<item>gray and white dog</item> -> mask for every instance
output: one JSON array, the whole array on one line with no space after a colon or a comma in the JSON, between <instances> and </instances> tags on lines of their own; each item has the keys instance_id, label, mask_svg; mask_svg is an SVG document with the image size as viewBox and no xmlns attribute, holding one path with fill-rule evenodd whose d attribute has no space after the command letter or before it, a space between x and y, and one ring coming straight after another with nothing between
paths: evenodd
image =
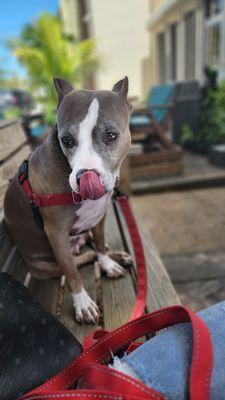
<instances>
[{"instance_id":1,"label":"gray and white dog","mask_svg":"<svg viewBox=\"0 0 225 400\"><path fill-rule=\"evenodd\" d=\"M129 130L130 108L127 100L128 86L127 77L114 85L112 91L76 90L66 81L59 79L54 80L59 100L57 116L57 126L49 135L43 144L32 153L29 160L29 179L33 192L39 194L59 193L72 190L81 194L83 198L82 204L74 205L44 207L40 208L44 223L44 230L39 229L35 223L29 202L18 181L18 175L12 180L5 197L5 221L15 243L22 255L32 276L41 279L58 276L65 274L73 299L76 320L80 322L95 323L98 319L98 307L90 297L84 288L77 267L93 259L96 254L90 251L75 258L74 253L85 240L84 231L92 230L94 242L98 261L102 270L112 279L124 275L125 271L118 261L129 261L129 256L125 253L118 252L108 253L104 238L104 217L112 195L114 187L119 178L119 172L121 164L129 148L131 139ZM83 234L76 243L70 240L71 234L76 235Z\"/></svg>"}]
</instances>

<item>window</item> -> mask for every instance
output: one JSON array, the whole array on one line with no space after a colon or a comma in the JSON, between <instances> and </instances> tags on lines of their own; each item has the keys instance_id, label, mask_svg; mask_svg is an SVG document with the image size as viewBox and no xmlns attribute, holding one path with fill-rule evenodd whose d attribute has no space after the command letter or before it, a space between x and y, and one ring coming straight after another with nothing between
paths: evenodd
<instances>
[{"instance_id":1,"label":"window","mask_svg":"<svg viewBox=\"0 0 225 400\"><path fill-rule=\"evenodd\" d=\"M170 26L170 47L171 51L170 62L170 79L172 80L176 80L177 78L177 24L175 23Z\"/></svg>"},{"instance_id":2,"label":"window","mask_svg":"<svg viewBox=\"0 0 225 400\"><path fill-rule=\"evenodd\" d=\"M157 36L157 41L158 47L157 45L158 51L158 63L159 79L159 83L165 83L166 77L166 62L165 43L165 33L159 33Z\"/></svg>"},{"instance_id":3,"label":"window","mask_svg":"<svg viewBox=\"0 0 225 400\"><path fill-rule=\"evenodd\" d=\"M216 24L212 26L209 26L206 30L206 65L212 68L214 68L218 66L220 62L220 54L221 34L221 24Z\"/></svg>"},{"instance_id":4,"label":"window","mask_svg":"<svg viewBox=\"0 0 225 400\"><path fill-rule=\"evenodd\" d=\"M206 65L212 68L218 68L221 61L221 40L223 25L223 18L224 20L223 11L223 0L206 0L206 14L207 18L205 24L205 35L206 39L205 54L205 61Z\"/></svg>"},{"instance_id":5,"label":"window","mask_svg":"<svg viewBox=\"0 0 225 400\"><path fill-rule=\"evenodd\" d=\"M89 11L88 4L87 0L78 0L79 19L80 23L80 38L82 39L86 39L90 37Z\"/></svg>"},{"instance_id":6,"label":"window","mask_svg":"<svg viewBox=\"0 0 225 400\"><path fill-rule=\"evenodd\" d=\"M223 5L223 0L206 0L206 17L209 18L216 15L221 13Z\"/></svg>"},{"instance_id":7,"label":"window","mask_svg":"<svg viewBox=\"0 0 225 400\"><path fill-rule=\"evenodd\" d=\"M195 26L195 14L193 10L185 15L185 75L187 79L190 79L195 77L195 42L196 31Z\"/></svg>"}]
</instances>

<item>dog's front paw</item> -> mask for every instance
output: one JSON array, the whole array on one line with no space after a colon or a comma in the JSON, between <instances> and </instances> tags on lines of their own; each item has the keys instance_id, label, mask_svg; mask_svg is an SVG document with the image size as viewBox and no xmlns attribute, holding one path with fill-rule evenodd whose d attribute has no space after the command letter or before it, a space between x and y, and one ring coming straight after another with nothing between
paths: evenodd
<instances>
[{"instance_id":1,"label":"dog's front paw","mask_svg":"<svg viewBox=\"0 0 225 400\"><path fill-rule=\"evenodd\" d=\"M125 275L126 273L125 269L115 261L106 254L102 254L98 253L97 256L98 256L98 260L101 270L106 273L106 276L110 278L118 278Z\"/></svg>"},{"instance_id":2,"label":"dog's front paw","mask_svg":"<svg viewBox=\"0 0 225 400\"><path fill-rule=\"evenodd\" d=\"M75 309L75 318L77 322L81 323L85 322L91 324L95 324L98 322L99 316L99 311L97 306L93 300L90 297L84 288L82 288L81 292L77 293L72 293L73 300L73 304Z\"/></svg>"},{"instance_id":3,"label":"dog's front paw","mask_svg":"<svg viewBox=\"0 0 225 400\"><path fill-rule=\"evenodd\" d=\"M109 251L108 253L109 257L121 265L125 267L129 267L133 265L133 261L131 255L124 251Z\"/></svg>"}]
</instances>

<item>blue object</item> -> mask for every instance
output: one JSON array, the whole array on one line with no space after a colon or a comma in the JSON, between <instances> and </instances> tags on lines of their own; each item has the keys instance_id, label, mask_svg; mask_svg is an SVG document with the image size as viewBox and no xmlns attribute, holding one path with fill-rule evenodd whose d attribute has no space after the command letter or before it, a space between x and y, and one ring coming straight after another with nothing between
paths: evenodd
<instances>
[{"instance_id":1,"label":"blue object","mask_svg":"<svg viewBox=\"0 0 225 400\"><path fill-rule=\"evenodd\" d=\"M182 323L174 326L158 334L131 353L121 359L122 363L126 362L135 372L139 377L141 381L165 395L168 400L188 400L188 382L192 351L192 329L190 324L186 323ZM225 301L202 311L198 314L206 323L211 333L214 350L214 365L211 388L211 400L225 400Z\"/></svg>"},{"instance_id":2,"label":"blue object","mask_svg":"<svg viewBox=\"0 0 225 400\"><path fill-rule=\"evenodd\" d=\"M46 131L47 127L44 125L37 125L39 126L31 127L31 135L34 137L38 137L42 136L45 131Z\"/></svg>"},{"instance_id":3,"label":"blue object","mask_svg":"<svg viewBox=\"0 0 225 400\"><path fill-rule=\"evenodd\" d=\"M147 116L148 115L134 115L132 116L131 117L131 124L133 125L143 127L141 126L151 125L151 121L150 120Z\"/></svg>"},{"instance_id":4,"label":"blue object","mask_svg":"<svg viewBox=\"0 0 225 400\"><path fill-rule=\"evenodd\" d=\"M166 114L168 110L166 109L159 109L151 110L151 106L159 106L171 104L175 88L175 84L166 84L164 85L154 85L150 90L148 97L146 106L152 113L157 123L160 124L164 121ZM138 126L142 127L150 124L150 120L146 115L135 115L135 113L131 117L131 126ZM136 113L138 114L138 109Z\"/></svg>"}]
</instances>

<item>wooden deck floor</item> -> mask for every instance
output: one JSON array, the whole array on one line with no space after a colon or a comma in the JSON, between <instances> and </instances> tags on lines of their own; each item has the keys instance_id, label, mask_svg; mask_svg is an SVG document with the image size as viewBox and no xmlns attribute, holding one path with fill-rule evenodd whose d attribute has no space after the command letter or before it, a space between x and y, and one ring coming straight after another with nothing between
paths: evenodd
<instances>
[{"instance_id":1,"label":"wooden deck floor","mask_svg":"<svg viewBox=\"0 0 225 400\"><path fill-rule=\"evenodd\" d=\"M132 196L132 203L135 210L136 214L140 214L147 228L152 235L155 243L160 252L165 267L170 276L181 301L195 310L199 310L215 303L225 300L225 209L224 205L225 195L225 187L217 187L215 188L207 188L199 190L175 191L137 196Z\"/></svg>"},{"instance_id":2,"label":"wooden deck floor","mask_svg":"<svg viewBox=\"0 0 225 400\"><path fill-rule=\"evenodd\" d=\"M183 173L179 175L176 175L168 177L154 178L132 179L131 185L131 189L133 194L140 194L145 193L158 192L166 190L173 190L190 188L199 187L205 187L214 185L225 184L225 168L220 168L212 165L207 157L203 155L185 152L183 158Z\"/></svg>"},{"instance_id":3,"label":"wooden deck floor","mask_svg":"<svg viewBox=\"0 0 225 400\"><path fill-rule=\"evenodd\" d=\"M215 251L213 252L206 252L178 254L166 256L163 257L163 261L166 268L182 303L187 305L194 310L198 311L209 306L225 300L225 251Z\"/></svg>"}]
</instances>

